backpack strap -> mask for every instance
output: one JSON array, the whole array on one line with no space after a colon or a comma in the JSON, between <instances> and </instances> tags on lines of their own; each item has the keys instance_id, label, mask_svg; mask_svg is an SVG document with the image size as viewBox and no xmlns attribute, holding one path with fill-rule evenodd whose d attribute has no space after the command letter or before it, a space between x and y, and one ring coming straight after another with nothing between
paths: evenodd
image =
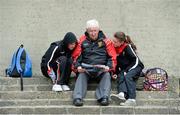
<instances>
[{"instance_id":1,"label":"backpack strap","mask_svg":"<svg viewBox=\"0 0 180 115\"><path fill-rule=\"evenodd\" d=\"M23 73L23 69L21 67L20 60L22 53L24 50L23 45L21 45L18 51L17 55L17 59L16 64L17 70L19 73Z\"/></svg>"},{"instance_id":2,"label":"backpack strap","mask_svg":"<svg viewBox=\"0 0 180 115\"><path fill-rule=\"evenodd\" d=\"M25 66L23 74L24 76L31 77L32 75L32 63L30 58L27 52L24 50L26 53L26 59Z\"/></svg>"}]
</instances>

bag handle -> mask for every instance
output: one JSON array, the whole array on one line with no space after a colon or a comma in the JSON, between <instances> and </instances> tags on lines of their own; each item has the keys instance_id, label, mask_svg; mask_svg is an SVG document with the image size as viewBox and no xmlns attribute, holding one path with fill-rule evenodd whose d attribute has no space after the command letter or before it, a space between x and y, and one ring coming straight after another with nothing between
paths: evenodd
<instances>
[{"instance_id":1,"label":"bag handle","mask_svg":"<svg viewBox=\"0 0 180 115\"><path fill-rule=\"evenodd\" d=\"M162 91L166 86L166 84L162 82L163 83L160 88L157 88L152 85L152 84L156 84L154 83L150 83L148 82L147 84L154 89L159 89L157 90Z\"/></svg>"}]
</instances>

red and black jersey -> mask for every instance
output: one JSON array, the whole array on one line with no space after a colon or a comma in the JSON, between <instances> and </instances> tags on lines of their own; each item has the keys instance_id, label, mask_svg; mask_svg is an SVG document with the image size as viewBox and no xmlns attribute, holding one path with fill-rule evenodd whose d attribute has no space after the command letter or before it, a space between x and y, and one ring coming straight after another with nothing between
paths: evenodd
<instances>
[{"instance_id":1,"label":"red and black jersey","mask_svg":"<svg viewBox=\"0 0 180 115\"><path fill-rule=\"evenodd\" d=\"M106 38L102 31L100 31L98 37L99 38L95 41L93 41L88 37L88 33L86 31L85 34L81 36L79 41L78 45L73 53L72 58L73 56L74 62L74 68L78 68L76 67L81 66L81 63L85 63L95 65L97 64L109 66L110 70L115 70L116 62L116 54L115 49L113 45L113 44L110 39Z\"/></svg>"}]
</instances>

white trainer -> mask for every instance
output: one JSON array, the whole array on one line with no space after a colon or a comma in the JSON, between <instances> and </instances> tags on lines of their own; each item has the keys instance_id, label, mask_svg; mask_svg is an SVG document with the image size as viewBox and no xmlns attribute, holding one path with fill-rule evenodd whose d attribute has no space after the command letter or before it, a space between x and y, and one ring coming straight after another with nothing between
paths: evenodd
<instances>
[{"instance_id":1,"label":"white trainer","mask_svg":"<svg viewBox=\"0 0 180 115\"><path fill-rule=\"evenodd\" d=\"M125 93L121 92L118 94L111 94L110 96L113 101L119 104L126 101L125 96L124 98L124 94Z\"/></svg>"},{"instance_id":2,"label":"white trainer","mask_svg":"<svg viewBox=\"0 0 180 115\"><path fill-rule=\"evenodd\" d=\"M120 103L121 106L136 106L136 100L134 99L127 99L124 103Z\"/></svg>"},{"instance_id":3,"label":"white trainer","mask_svg":"<svg viewBox=\"0 0 180 115\"><path fill-rule=\"evenodd\" d=\"M120 92L118 95L119 99L125 101L126 99L125 100L125 96L124 92Z\"/></svg>"},{"instance_id":4,"label":"white trainer","mask_svg":"<svg viewBox=\"0 0 180 115\"><path fill-rule=\"evenodd\" d=\"M52 88L52 91L57 91L55 92L62 91L63 91L62 87L60 86L62 85L54 84Z\"/></svg>"},{"instance_id":5,"label":"white trainer","mask_svg":"<svg viewBox=\"0 0 180 115\"><path fill-rule=\"evenodd\" d=\"M65 91L69 91L70 89L68 85L61 85L63 90Z\"/></svg>"}]
</instances>

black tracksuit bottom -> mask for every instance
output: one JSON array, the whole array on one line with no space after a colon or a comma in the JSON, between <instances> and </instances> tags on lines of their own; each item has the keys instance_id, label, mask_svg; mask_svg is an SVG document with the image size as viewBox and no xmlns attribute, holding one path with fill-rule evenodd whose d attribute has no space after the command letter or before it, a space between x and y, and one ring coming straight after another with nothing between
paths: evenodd
<instances>
[{"instance_id":1,"label":"black tracksuit bottom","mask_svg":"<svg viewBox=\"0 0 180 115\"><path fill-rule=\"evenodd\" d=\"M143 69L139 66L137 66L137 67L131 70L124 76L124 71L122 70L118 75L118 83L117 90L118 88L118 93L123 92L124 92L126 96L125 95L126 99L135 99L136 97L136 84L135 80L142 70Z\"/></svg>"},{"instance_id":2,"label":"black tracksuit bottom","mask_svg":"<svg viewBox=\"0 0 180 115\"><path fill-rule=\"evenodd\" d=\"M71 75L71 71L72 59L70 58L65 57L67 56L62 56L60 57L55 61L54 62L51 67L52 67L54 72L55 72L57 84L62 85L68 85L70 76ZM48 71L47 64L41 64L41 70L44 76L49 77L50 77L47 72Z\"/></svg>"}]
</instances>

